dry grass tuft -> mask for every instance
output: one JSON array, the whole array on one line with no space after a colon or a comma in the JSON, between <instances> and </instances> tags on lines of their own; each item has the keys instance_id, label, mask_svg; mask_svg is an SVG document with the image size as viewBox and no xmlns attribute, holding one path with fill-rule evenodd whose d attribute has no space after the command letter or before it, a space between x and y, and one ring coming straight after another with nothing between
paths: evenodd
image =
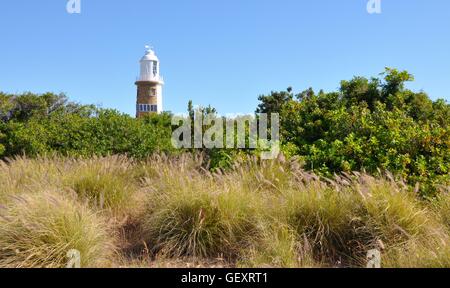
<instances>
[{"instance_id":1,"label":"dry grass tuft","mask_svg":"<svg viewBox=\"0 0 450 288\"><path fill-rule=\"evenodd\" d=\"M68 261L67 254L69 250L74 249L80 251L82 267L98 267L107 264L107 259L112 253L114 247L108 232L108 228L105 221L86 207L67 198L63 198L61 194L44 192L38 194L16 196L1 210L0 225L0 267L23 267L27 268L40 267L52 268L65 267Z\"/></svg>"}]
</instances>

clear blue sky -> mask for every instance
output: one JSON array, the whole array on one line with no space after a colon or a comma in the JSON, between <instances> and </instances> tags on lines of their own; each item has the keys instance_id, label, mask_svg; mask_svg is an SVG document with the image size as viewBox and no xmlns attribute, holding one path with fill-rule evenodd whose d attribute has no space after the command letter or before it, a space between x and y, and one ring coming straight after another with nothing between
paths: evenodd
<instances>
[{"instance_id":1,"label":"clear blue sky","mask_svg":"<svg viewBox=\"0 0 450 288\"><path fill-rule=\"evenodd\" d=\"M416 81L408 86L415 90L425 90L434 99L441 98L450 99L450 0L382 0L382 15L369 15L366 10L367 0L178 0L82 0L82 14L68 15L65 8L67 0L0 0L0 90L13 93L26 91L39 92L65 92L72 100L88 104L93 103L134 115L136 90L134 82L139 70L138 62L144 51L143 46L148 43L153 45L161 61L161 71L166 81L164 92L165 109L175 112L184 112L190 98L198 105L212 104L222 113L245 113L255 111L258 95L293 86L296 93L310 87L329 91L337 89L341 79L349 79L355 75L375 76L387 66L408 70L416 76Z\"/></svg>"}]
</instances>

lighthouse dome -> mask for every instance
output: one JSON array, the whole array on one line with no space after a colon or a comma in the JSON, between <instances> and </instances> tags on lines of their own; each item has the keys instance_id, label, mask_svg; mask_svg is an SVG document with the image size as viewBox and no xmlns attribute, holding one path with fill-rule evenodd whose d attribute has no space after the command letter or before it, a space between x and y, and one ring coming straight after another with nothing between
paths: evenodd
<instances>
[{"instance_id":1,"label":"lighthouse dome","mask_svg":"<svg viewBox=\"0 0 450 288\"><path fill-rule=\"evenodd\" d=\"M144 56L142 57L141 61L159 61L159 60L154 51L151 47L147 46L146 47L146 51Z\"/></svg>"}]
</instances>

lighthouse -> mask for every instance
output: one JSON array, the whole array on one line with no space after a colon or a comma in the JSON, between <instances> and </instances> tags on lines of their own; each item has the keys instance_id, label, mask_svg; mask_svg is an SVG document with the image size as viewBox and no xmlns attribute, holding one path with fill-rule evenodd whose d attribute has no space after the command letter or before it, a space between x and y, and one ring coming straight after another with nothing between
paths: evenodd
<instances>
[{"instance_id":1,"label":"lighthouse","mask_svg":"<svg viewBox=\"0 0 450 288\"><path fill-rule=\"evenodd\" d=\"M145 55L140 59L140 74L135 84L137 88L136 118L153 113L160 113L163 111L162 94L162 89L164 82L160 74L160 67L159 60L154 51L151 47L147 46L146 47Z\"/></svg>"}]
</instances>

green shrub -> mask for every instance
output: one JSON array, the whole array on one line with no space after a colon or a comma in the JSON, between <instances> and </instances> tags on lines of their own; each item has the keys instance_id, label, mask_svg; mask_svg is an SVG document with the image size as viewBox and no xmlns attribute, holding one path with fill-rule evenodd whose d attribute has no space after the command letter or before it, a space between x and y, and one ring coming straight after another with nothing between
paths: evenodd
<instances>
[{"instance_id":1,"label":"green shrub","mask_svg":"<svg viewBox=\"0 0 450 288\"><path fill-rule=\"evenodd\" d=\"M356 77L349 81L342 81L340 91L327 93L320 91L317 95L311 88L295 96L298 100L284 99L282 105L276 105L277 111L281 117L283 147L291 147L286 150L288 154L296 153L306 161L305 167L330 178L335 172L365 171L373 175L379 175L379 169L390 171L404 179L413 186L419 181L422 195L433 196L437 194L439 185L448 185L450 178L450 105L443 100L432 101L424 92L414 92L405 88L405 82L413 80L413 76L405 71L400 72L394 69L386 69L383 79L374 78L370 80L362 77ZM261 105L268 104L263 96Z\"/></svg>"},{"instance_id":2,"label":"green shrub","mask_svg":"<svg viewBox=\"0 0 450 288\"><path fill-rule=\"evenodd\" d=\"M74 111L58 110L46 115L33 116L17 119L13 118L6 122L0 127L0 150L3 146L0 156L4 155L10 157L25 154L30 157L54 153L66 156L104 156L116 154L126 154L134 157L143 158L157 152L168 152L172 151L171 139L172 129L171 130L170 114L154 115L141 119L136 119L113 110L99 109L81 109Z\"/></svg>"}]
</instances>

